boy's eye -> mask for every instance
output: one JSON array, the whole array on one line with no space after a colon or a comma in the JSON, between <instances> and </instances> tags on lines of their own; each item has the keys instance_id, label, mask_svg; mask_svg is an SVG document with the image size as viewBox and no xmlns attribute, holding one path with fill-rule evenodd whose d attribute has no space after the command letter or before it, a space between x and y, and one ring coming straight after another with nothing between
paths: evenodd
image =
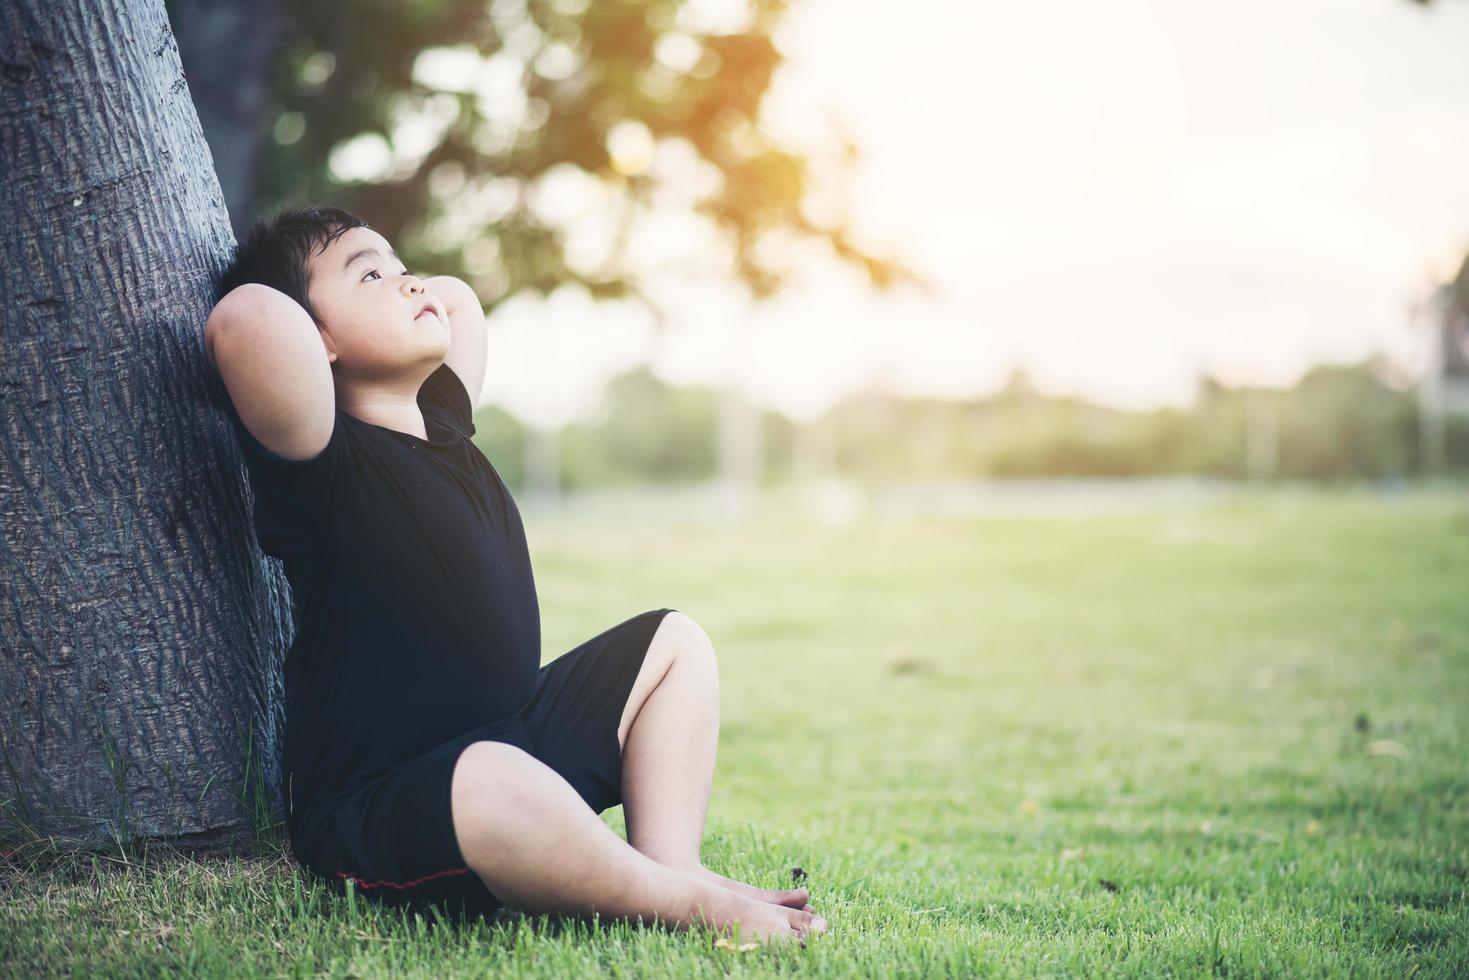
<instances>
[{"instance_id":1,"label":"boy's eye","mask_svg":"<svg viewBox=\"0 0 1469 980\"><path fill-rule=\"evenodd\" d=\"M381 277L376 269L370 269L363 277L363 281L366 281L368 276L377 275L380 279ZM410 274L409 270L405 268L399 275L406 275Z\"/></svg>"}]
</instances>

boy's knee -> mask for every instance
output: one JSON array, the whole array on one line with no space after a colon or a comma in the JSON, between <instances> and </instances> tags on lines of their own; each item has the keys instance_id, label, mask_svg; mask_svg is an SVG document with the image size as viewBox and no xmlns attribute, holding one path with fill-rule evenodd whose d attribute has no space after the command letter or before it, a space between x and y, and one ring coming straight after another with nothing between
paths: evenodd
<instances>
[{"instance_id":1,"label":"boy's knee","mask_svg":"<svg viewBox=\"0 0 1469 980\"><path fill-rule=\"evenodd\" d=\"M462 750L454 767L452 778L452 795L457 798L482 799L488 795L503 799L507 791L513 789L517 774L536 761L530 754L514 745L497 741L479 740L471 743Z\"/></svg>"},{"instance_id":2,"label":"boy's knee","mask_svg":"<svg viewBox=\"0 0 1469 980\"><path fill-rule=\"evenodd\" d=\"M674 610L665 615L655 636L656 642L668 644L672 656L692 656L715 660L715 649L711 639L699 623L684 613Z\"/></svg>"}]
</instances>

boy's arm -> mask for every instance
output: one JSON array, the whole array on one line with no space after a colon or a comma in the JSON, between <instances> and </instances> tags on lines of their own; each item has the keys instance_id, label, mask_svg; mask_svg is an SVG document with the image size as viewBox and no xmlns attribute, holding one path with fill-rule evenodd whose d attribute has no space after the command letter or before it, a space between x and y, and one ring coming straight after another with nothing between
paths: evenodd
<instances>
[{"instance_id":1,"label":"boy's arm","mask_svg":"<svg viewBox=\"0 0 1469 980\"><path fill-rule=\"evenodd\" d=\"M335 426L335 391L326 349L314 322L298 303L273 287L248 282L233 289L212 309L205 327L205 349L221 377L237 414L246 428L263 446L280 456L299 461L315 458L327 446Z\"/></svg>"},{"instance_id":2,"label":"boy's arm","mask_svg":"<svg viewBox=\"0 0 1469 980\"><path fill-rule=\"evenodd\" d=\"M477 404L486 371L488 336L483 308L477 296L468 284L454 276L434 276L423 280L425 287L443 302L450 325L451 343L445 362L458 375L470 397L471 407Z\"/></svg>"}]
</instances>

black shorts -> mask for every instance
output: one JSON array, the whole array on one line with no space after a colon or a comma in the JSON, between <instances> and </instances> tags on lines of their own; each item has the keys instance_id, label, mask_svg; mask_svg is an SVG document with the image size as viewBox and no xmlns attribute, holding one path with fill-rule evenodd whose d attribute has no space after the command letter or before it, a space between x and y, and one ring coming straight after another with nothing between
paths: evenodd
<instances>
[{"instance_id":1,"label":"black shorts","mask_svg":"<svg viewBox=\"0 0 1469 980\"><path fill-rule=\"evenodd\" d=\"M401 765L335 802L327 831L304 866L326 877L341 894L350 878L359 896L389 906L422 909L434 903L452 915L490 915L503 906L465 861L454 832L451 807L451 778L460 755L471 742L486 740L516 745L561 774L596 813L621 803L621 753L616 730L652 638L669 608L640 613L592 638L540 668L533 695L521 713L465 733Z\"/></svg>"}]
</instances>

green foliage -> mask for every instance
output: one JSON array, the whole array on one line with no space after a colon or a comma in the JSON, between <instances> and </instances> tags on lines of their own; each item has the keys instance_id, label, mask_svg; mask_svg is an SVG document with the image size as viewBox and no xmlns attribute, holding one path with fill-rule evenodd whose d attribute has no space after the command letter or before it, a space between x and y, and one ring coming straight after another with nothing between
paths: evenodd
<instances>
[{"instance_id":1,"label":"green foliage","mask_svg":"<svg viewBox=\"0 0 1469 980\"><path fill-rule=\"evenodd\" d=\"M1305 478L1362 478L1409 475L1416 469L1417 407L1412 393L1393 390L1379 382L1365 366L1314 368L1290 396L1281 399L1281 455L1283 475Z\"/></svg>"},{"instance_id":2,"label":"green foliage","mask_svg":"<svg viewBox=\"0 0 1469 980\"><path fill-rule=\"evenodd\" d=\"M615 377L609 384L601 417L593 422L568 425L561 433L564 488L572 490L601 485L706 480L715 475L718 416L717 394L708 388L672 386L659 379L645 366Z\"/></svg>"},{"instance_id":3,"label":"green foliage","mask_svg":"<svg viewBox=\"0 0 1469 980\"><path fill-rule=\"evenodd\" d=\"M1206 378L1197 401L1189 407L1130 412L1092 404L1076 398L1039 396L1021 378L994 396L966 402L854 396L831 409L846 470L874 482L971 477L1121 477L1148 474L1192 474L1234 478L1254 476L1317 480L1381 479L1415 475L1422 467L1416 394L1384 382L1373 363L1316 366L1292 389L1230 389ZM1468 420L1456 419L1450 430L1449 465L1469 470ZM1266 474L1251 472L1248 442L1253 437L1273 444L1273 463ZM1250 414L1254 411L1259 428L1252 436Z\"/></svg>"},{"instance_id":4,"label":"green foliage","mask_svg":"<svg viewBox=\"0 0 1469 980\"><path fill-rule=\"evenodd\" d=\"M477 409L474 416L475 432L473 440L477 447L489 458L505 482L512 487L522 486L525 480L524 461L526 435L524 427L515 417L497 406L489 405Z\"/></svg>"},{"instance_id":5,"label":"green foliage","mask_svg":"<svg viewBox=\"0 0 1469 980\"><path fill-rule=\"evenodd\" d=\"M663 139L681 144L713 183L686 205L711 219L730 244L733 272L760 297L780 288L785 271L762 259L755 245L774 230L824 241L881 287L910 275L898 264L867 255L853 244L845 223L816 225L802 212L809 162L775 144L760 126L760 107L781 57L770 35L784 11L786 0L754 0L747 25L723 34L704 24L680 0L455 0L410 4L286 0L286 44L277 61L271 126L262 135L256 215L302 200L328 201L362 215L395 244L409 266L459 276L472 284L488 309L522 288L546 293L561 283L580 282L599 298L638 291L620 256L630 223L641 218L655 194L689 196L694 173L659 174L649 148ZM594 178L613 194L599 209L622 223L610 255L597 260L571 258L565 228L533 207L535 181L555 169ZM362 136L394 142L391 171L339 182L331 167L332 153ZM404 120L428 125L426 145L415 149L398 136ZM446 54L469 69L434 72ZM854 158L852 146L833 148L837 166ZM630 148L615 152L619 134Z\"/></svg>"}]
</instances>

